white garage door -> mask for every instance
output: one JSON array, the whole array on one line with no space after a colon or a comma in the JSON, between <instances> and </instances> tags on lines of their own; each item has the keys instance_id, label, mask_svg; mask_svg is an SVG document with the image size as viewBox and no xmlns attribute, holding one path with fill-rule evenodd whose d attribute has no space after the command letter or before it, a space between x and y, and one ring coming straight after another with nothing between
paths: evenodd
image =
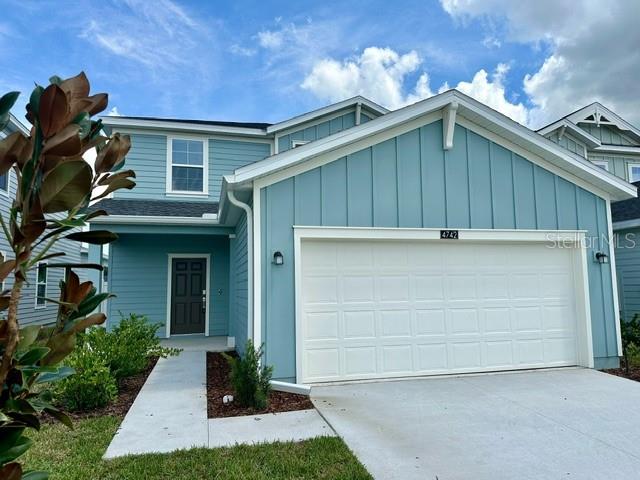
<instances>
[{"instance_id":1,"label":"white garage door","mask_svg":"<svg viewBox=\"0 0 640 480\"><path fill-rule=\"evenodd\" d=\"M418 375L504 370L573 365L577 364L576 291L573 248L551 248L543 243L471 243L454 240L432 241L303 239L301 243L298 324L298 344L302 381L306 383Z\"/></svg>"}]
</instances>

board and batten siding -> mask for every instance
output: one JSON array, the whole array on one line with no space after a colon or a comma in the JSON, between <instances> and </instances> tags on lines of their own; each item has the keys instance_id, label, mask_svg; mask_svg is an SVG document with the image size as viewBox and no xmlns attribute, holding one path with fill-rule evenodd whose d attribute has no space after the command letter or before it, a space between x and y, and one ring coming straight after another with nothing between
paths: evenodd
<instances>
[{"instance_id":1,"label":"board and batten siding","mask_svg":"<svg viewBox=\"0 0 640 480\"><path fill-rule=\"evenodd\" d=\"M585 158L586 158L587 152L585 144L581 142L566 132L560 138L559 132L557 131L551 135L547 138L555 143L556 143L573 153L575 153Z\"/></svg>"},{"instance_id":2,"label":"board and batten siding","mask_svg":"<svg viewBox=\"0 0 640 480\"><path fill-rule=\"evenodd\" d=\"M606 162L608 167L608 171L621 178L628 181L629 178L628 171L630 164L636 164L640 165L640 155L610 155L590 153L589 152L588 157L590 161Z\"/></svg>"},{"instance_id":3,"label":"board and batten siding","mask_svg":"<svg viewBox=\"0 0 640 480\"><path fill-rule=\"evenodd\" d=\"M590 123L584 123L580 122L578 126L599 140L606 145L631 146L636 144L628 137L620 132L617 127L601 124L600 126Z\"/></svg>"},{"instance_id":4,"label":"board and batten siding","mask_svg":"<svg viewBox=\"0 0 640 480\"><path fill-rule=\"evenodd\" d=\"M47 302L44 307L35 308L36 288L36 267L28 272L27 281L23 287L18 310L18 317L21 325L55 323L57 316L57 305ZM80 243L63 239L58 242L52 252L64 252L65 256L51 260L53 262L80 263ZM8 174L8 191L0 190L0 213L7 222L12 202L15 197L17 186L17 179L15 173L11 170ZM47 275L47 297L58 300L60 296L59 282L64 276L64 269L58 268L49 268ZM13 258L13 252L4 235L0 233L0 251L8 258ZM13 278L11 274L4 283L5 288L11 288L13 284ZM0 138L11 132L0 132ZM57 214L50 217L61 217L63 214ZM84 272L77 271L81 276ZM37 247L35 253L41 250Z\"/></svg>"},{"instance_id":5,"label":"board and batten siding","mask_svg":"<svg viewBox=\"0 0 640 480\"><path fill-rule=\"evenodd\" d=\"M127 198L165 200L218 201L222 182L222 176L232 173L237 168L263 159L270 155L271 149L270 143L208 138L208 196L166 194L167 169L167 135L141 134L131 134L132 147L126 158L126 168L134 170L136 174L136 187L131 190L120 190L114 193L114 198ZM180 134L174 134L174 138L180 138ZM207 136L201 136L202 140L206 140Z\"/></svg>"},{"instance_id":6,"label":"board and batten siding","mask_svg":"<svg viewBox=\"0 0 640 480\"><path fill-rule=\"evenodd\" d=\"M594 250L608 252L606 206L605 200L559 177L460 125L455 126L453 149L445 152L442 147L442 121L437 121L415 130L261 189L262 336L266 346L266 363L275 365L274 378L295 379L295 322L293 225L320 226L511 229L586 229L590 238L588 267L595 363L598 368L617 365L617 343L610 264L601 265L591 261ZM276 267L271 264L273 251L282 251L285 260L284 265Z\"/></svg>"},{"instance_id":7,"label":"board and batten siding","mask_svg":"<svg viewBox=\"0 0 640 480\"><path fill-rule=\"evenodd\" d=\"M281 153L292 148L292 144L294 140L307 141L315 141L355 126L356 117L355 112L352 111L328 120L305 127L277 137L278 145L278 152ZM372 119L367 115L361 112L361 123L365 123Z\"/></svg>"},{"instance_id":8,"label":"board and batten siding","mask_svg":"<svg viewBox=\"0 0 640 480\"><path fill-rule=\"evenodd\" d=\"M243 212L241 217L236 226L236 237L230 240L230 292L231 300L230 305L229 336L235 338L236 345L236 349L240 354L244 354L244 349L248 336L247 328L248 316L248 270L247 229L246 214Z\"/></svg>"},{"instance_id":9,"label":"board and batten siding","mask_svg":"<svg viewBox=\"0 0 640 480\"><path fill-rule=\"evenodd\" d=\"M616 232L617 237L615 245L615 255L620 307L622 320L627 321L631 320L636 314L640 314L640 227Z\"/></svg>"},{"instance_id":10,"label":"board and batten siding","mask_svg":"<svg viewBox=\"0 0 640 480\"><path fill-rule=\"evenodd\" d=\"M167 235L145 234L120 234L118 240L110 244L109 267L109 292L117 296L108 302L108 328L112 328L119 323L121 312L125 317L132 313L147 316L150 323L160 323L164 326L158 332L158 336L165 336L167 319L168 255L172 253L179 254L210 254L209 335L227 335L229 318L229 238L225 235Z\"/></svg>"}]
</instances>

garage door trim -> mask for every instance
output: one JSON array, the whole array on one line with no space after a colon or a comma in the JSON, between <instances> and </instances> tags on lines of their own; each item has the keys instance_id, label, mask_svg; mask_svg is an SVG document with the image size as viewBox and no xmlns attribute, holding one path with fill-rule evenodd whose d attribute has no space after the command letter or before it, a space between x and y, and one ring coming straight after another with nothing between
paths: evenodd
<instances>
[{"instance_id":1,"label":"garage door trim","mask_svg":"<svg viewBox=\"0 0 640 480\"><path fill-rule=\"evenodd\" d=\"M517 243L547 243L556 242L560 247L571 249L574 256L574 274L577 299L576 304L578 353L577 357L578 365L590 368L594 366L588 281L587 252L584 230L524 230L502 229L458 229L459 236L457 240L440 240L441 229L437 228L416 229L412 228L325 227L294 226L295 300L296 374L298 383L304 383L303 360L303 343L301 323L303 318L302 285L302 244L305 239L350 240L417 240L432 242Z\"/></svg>"}]
</instances>

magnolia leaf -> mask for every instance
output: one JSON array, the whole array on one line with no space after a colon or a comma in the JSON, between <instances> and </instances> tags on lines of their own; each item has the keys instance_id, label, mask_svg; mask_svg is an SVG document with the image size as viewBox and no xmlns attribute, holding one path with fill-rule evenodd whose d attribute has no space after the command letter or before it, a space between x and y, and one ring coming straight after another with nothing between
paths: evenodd
<instances>
[{"instance_id":1,"label":"magnolia leaf","mask_svg":"<svg viewBox=\"0 0 640 480\"><path fill-rule=\"evenodd\" d=\"M107 185L111 183L116 180L124 178L136 178L135 172L132 170L123 171L110 175L106 174L99 180L98 185Z\"/></svg>"},{"instance_id":2,"label":"magnolia leaf","mask_svg":"<svg viewBox=\"0 0 640 480\"><path fill-rule=\"evenodd\" d=\"M4 281L13 270L15 269L16 263L15 259L8 259L1 263L0 264L0 282Z\"/></svg>"},{"instance_id":3,"label":"magnolia leaf","mask_svg":"<svg viewBox=\"0 0 640 480\"><path fill-rule=\"evenodd\" d=\"M41 96L44 91L43 87L37 84L30 96L29 103L27 106L28 113L36 114L39 112L40 100ZM33 122L33 118L29 120Z\"/></svg>"},{"instance_id":4,"label":"magnolia leaf","mask_svg":"<svg viewBox=\"0 0 640 480\"><path fill-rule=\"evenodd\" d=\"M121 135L118 132L111 137L106 146L99 151L95 161L94 169L99 174L111 171L115 166L119 164L128 152L131 145L130 137L127 135Z\"/></svg>"},{"instance_id":5,"label":"magnolia leaf","mask_svg":"<svg viewBox=\"0 0 640 480\"><path fill-rule=\"evenodd\" d=\"M44 373L40 375L36 381L36 383L48 383L58 381L63 379L75 373L74 369L68 366L63 366L57 368L55 373Z\"/></svg>"},{"instance_id":6,"label":"magnolia leaf","mask_svg":"<svg viewBox=\"0 0 640 480\"><path fill-rule=\"evenodd\" d=\"M90 84L85 74L82 70L78 75L69 78L63 81L59 84L61 89L67 94L70 100L73 100L75 98L84 98L88 96L90 91Z\"/></svg>"},{"instance_id":7,"label":"magnolia leaf","mask_svg":"<svg viewBox=\"0 0 640 480\"><path fill-rule=\"evenodd\" d=\"M73 331L77 333L82 332L86 329L92 326L99 325L103 324L106 320L106 315L102 313L95 313L88 316L83 319L77 321L73 326Z\"/></svg>"},{"instance_id":8,"label":"magnolia leaf","mask_svg":"<svg viewBox=\"0 0 640 480\"><path fill-rule=\"evenodd\" d=\"M92 231L76 232L72 233L65 236L65 238L75 241L84 242L92 244L100 245L110 243L118 239L118 235L112 232L104 230L90 230Z\"/></svg>"},{"instance_id":9,"label":"magnolia leaf","mask_svg":"<svg viewBox=\"0 0 640 480\"><path fill-rule=\"evenodd\" d=\"M25 365L32 365L43 358L49 353L50 349L46 347L33 347L27 351L17 358L19 363Z\"/></svg>"},{"instance_id":10,"label":"magnolia leaf","mask_svg":"<svg viewBox=\"0 0 640 480\"><path fill-rule=\"evenodd\" d=\"M76 337L75 332L71 331L66 332L58 333L49 339L47 346L51 350L47 356L41 361L41 365L56 365L70 354L76 346Z\"/></svg>"},{"instance_id":11,"label":"magnolia leaf","mask_svg":"<svg viewBox=\"0 0 640 480\"><path fill-rule=\"evenodd\" d=\"M20 338L17 349L18 351L22 351L32 345L36 340L41 329L41 325L30 325L21 329L20 330Z\"/></svg>"},{"instance_id":12,"label":"magnolia leaf","mask_svg":"<svg viewBox=\"0 0 640 480\"><path fill-rule=\"evenodd\" d=\"M21 480L48 480L49 476L48 472L40 471L28 471L30 472L25 472L22 476Z\"/></svg>"},{"instance_id":13,"label":"magnolia leaf","mask_svg":"<svg viewBox=\"0 0 640 480\"><path fill-rule=\"evenodd\" d=\"M97 114L105 110L108 104L108 95L105 93L101 93L94 95L87 98L89 102L87 106L84 110L88 112L92 116Z\"/></svg>"},{"instance_id":14,"label":"magnolia leaf","mask_svg":"<svg viewBox=\"0 0 640 480\"><path fill-rule=\"evenodd\" d=\"M15 163L24 163L25 159L31 156L31 142L20 132L15 132L0 141L0 175L6 174Z\"/></svg>"},{"instance_id":15,"label":"magnolia leaf","mask_svg":"<svg viewBox=\"0 0 640 480\"><path fill-rule=\"evenodd\" d=\"M51 84L45 89L40 98L39 113L38 117L40 123L40 127L45 138L49 138L64 128L68 122L69 110L69 102L66 94L57 84Z\"/></svg>"},{"instance_id":16,"label":"magnolia leaf","mask_svg":"<svg viewBox=\"0 0 640 480\"><path fill-rule=\"evenodd\" d=\"M63 80L60 76L56 75L54 75L49 78L49 82L52 84L59 85L61 84Z\"/></svg>"},{"instance_id":17,"label":"magnolia leaf","mask_svg":"<svg viewBox=\"0 0 640 480\"><path fill-rule=\"evenodd\" d=\"M72 430L73 429L73 425L70 417L61 411L54 408L45 408L44 411Z\"/></svg>"},{"instance_id":18,"label":"magnolia leaf","mask_svg":"<svg viewBox=\"0 0 640 480\"><path fill-rule=\"evenodd\" d=\"M52 258L56 258L64 256L66 256L66 253L62 252L57 252L53 253L47 254L39 258L39 261L42 261L47 260Z\"/></svg>"},{"instance_id":19,"label":"magnolia leaf","mask_svg":"<svg viewBox=\"0 0 640 480\"><path fill-rule=\"evenodd\" d=\"M13 91L8 93L0 97L0 115L4 115L8 113L15 103L21 92Z\"/></svg>"},{"instance_id":20,"label":"magnolia leaf","mask_svg":"<svg viewBox=\"0 0 640 480\"><path fill-rule=\"evenodd\" d=\"M88 213L89 214L85 215L84 220L87 221L91 219L95 218L99 216L108 216L108 214L105 210L101 209Z\"/></svg>"},{"instance_id":21,"label":"magnolia leaf","mask_svg":"<svg viewBox=\"0 0 640 480\"><path fill-rule=\"evenodd\" d=\"M47 268L78 268L93 269L102 271L105 268L99 264L85 263L81 264L71 263L50 263Z\"/></svg>"},{"instance_id":22,"label":"magnolia leaf","mask_svg":"<svg viewBox=\"0 0 640 480\"><path fill-rule=\"evenodd\" d=\"M6 449L0 450L0 464L4 464L13 461L24 453L30 448L33 443L34 442L25 436L20 436L12 445L12 446ZM4 479L6 477L0 477ZM20 478L19 476L14 478ZM3 473L4 468L1 472ZM14 415L9 415L12 417Z\"/></svg>"},{"instance_id":23,"label":"magnolia leaf","mask_svg":"<svg viewBox=\"0 0 640 480\"><path fill-rule=\"evenodd\" d=\"M136 184L135 182L126 178L119 178L110 183L104 191L99 195L93 198L92 200L97 200L107 196L111 193L117 190L122 189L128 189L130 190L134 188Z\"/></svg>"},{"instance_id":24,"label":"magnolia leaf","mask_svg":"<svg viewBox=\"0 0 640 480\"><path fill-rule=\"evenodd\" d=\"M0 470L0 478L4 480L23 480L28 477L23 475L22 470L22 465L16 462L5 464ZM30 447L28 446L23 450L25 451ZM30 480L34 480L32 477Z\"/></svg>"},{"instance_id":25,"label":"magnolia leaf","mask_svg":"<svg viewBox=\"0 0 640 480\"><path fill-rule=\"evenodd\" d=\"M0 296L0 311L4 311L4 310L8 309L10 298L9 296Z\"/></svg>"},{"instance_id":26,"label":"magnolia leaf","mask_svg":"<svg viewBox=\"0 0 640 480\"><path fill-rule=\"evenodd\" d=\"M80 131L80 126L76 124L69 124L48 140L46 141L42 152L51 155L70 157L80 154L82 146L79 133Z\"/></svg>"},{"instance_id":27,"label":"magnolia leaf","mask_svg":"<svg viewBox=\"0 0 640 480\"><path fill-rule=\"evenodd\" d=\"M71 210L85 200L91 190L92 174L91 167L84 161L71 161L60 164L52 170L44 177L40 191L40 199L44 213L52 213Z\"/></svg>"}]
</instances>

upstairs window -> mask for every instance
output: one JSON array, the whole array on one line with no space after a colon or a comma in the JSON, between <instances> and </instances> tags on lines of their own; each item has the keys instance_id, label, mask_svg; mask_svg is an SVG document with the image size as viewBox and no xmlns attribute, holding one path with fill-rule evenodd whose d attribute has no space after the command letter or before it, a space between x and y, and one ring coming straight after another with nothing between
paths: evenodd
<instances>
[{"instance_id":1,"label":"upstairs window","mask_svg":"<svg viewBox=\"0 0 640 480\"><path fill-rule=\"evenodd\" d=\"M196 194L203 194L207 193L207 173L206 142L202 140L172 138L169 142L169 165L168 174L167 191L171 193Z\"/></svg>"},{"instance_id":2,"label":"upstairs window","mask_svg":"<svg viewBox=\"0 0 640 480\"><path fill-rule=\"evenodd\" d=\"M635 182L640 181L640 163L636 163L632 164L628 164L628 175L629 179L628 181L632 183Z\"/></svg>"},{"instance_id":3,"label":"upstairs window","mask_svg":"<svg viewBox=\"0 0 640 480\"><path fill-rule=\"evenodd\" d=\"M9 172L6 173L0 176L0 193L7 194L8 194L9 188Z\"/></svg>"},{"instance_id":4,"label":"upstairs window","mask_svg":"<svg viewBox=\"0 0 640 480\"><path fill-rule=\"evenodd\" d=\"M37 264L36 275L36 295L35 308L42 308L46 307L47 285L48 270L46 263L40 262Z\"/></svg>"}]
</instances>

